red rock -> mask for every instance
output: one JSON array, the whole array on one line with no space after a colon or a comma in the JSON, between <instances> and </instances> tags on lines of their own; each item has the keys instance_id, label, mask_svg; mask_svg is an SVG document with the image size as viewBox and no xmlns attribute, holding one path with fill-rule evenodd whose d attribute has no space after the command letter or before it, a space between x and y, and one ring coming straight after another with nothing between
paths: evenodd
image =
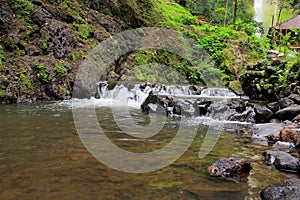
<instances>
[{"instance_id":1,"label":"red rock","mask_svg":"<svg viewBox=\"0 0 300 200\"><path fill-rule=\"evenodd\" d=\"M296 145L296 143L298 139L299 136L298 135L296 131L291 128L295 128L292 126L287 126L283 128L280 132L279 136L279 140L285 142L290 142Z\"/></svg>"}]
</instances>

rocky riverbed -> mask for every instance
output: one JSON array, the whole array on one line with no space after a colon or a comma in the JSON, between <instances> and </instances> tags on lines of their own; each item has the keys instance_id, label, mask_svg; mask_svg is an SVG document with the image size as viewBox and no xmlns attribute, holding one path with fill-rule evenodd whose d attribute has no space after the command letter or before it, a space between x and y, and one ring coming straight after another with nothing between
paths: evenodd
<instances>
[{"instance_id":1,"label":"rocky riverbed","mask_svg":"<svg viewBox=\"0 0 300 200\"><path fill-rule=\"evenodd\" d=\"M292 93L288 97L282 98L277 101L267 103L251 101L246 97L242 96L238 96L232 92L224 88L206 88L195 86L170 86L146 83L141 85L129 86L120 85L110 89L105 81L98 84L100 88L96 93L96 97L101 98L116 96L121 90L124 95L124 90L130 93L127 98L135 101L140 100L142 110L147 113L154 113L175 117L207 118L224 122L223 129L230 132L241 133L249 138L248 142L268 147L268 150L264 151L265 164L270 166L270 170L278 170L283 173L292 174L299 180L300 170L300 101L300 95L297 93ZM213 176L218 176L236 181L246 181L251 169L251 160L247 160L242 158L222 158L216 161L208 168L208 172ZM263 199L275 199L270 196L270 191L275 190L281 198L282 194L286 199L295 199L295 192L285 192L289 189L278 190L278 188L273 188L269 187L261 193Z\"/></svg>"}]
</instances>

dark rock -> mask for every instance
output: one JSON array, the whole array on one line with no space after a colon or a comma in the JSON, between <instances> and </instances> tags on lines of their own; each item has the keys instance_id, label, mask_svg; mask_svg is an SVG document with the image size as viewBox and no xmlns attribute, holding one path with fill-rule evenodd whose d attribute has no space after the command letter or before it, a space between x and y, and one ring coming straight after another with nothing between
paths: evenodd
<instances>
[{"instance_id":1,"label":"dark rock","mask_svg":"<svg viewBox=\"0 0 300 200\"><path fill-rule=\"evenodd\" d=\"M272 134L270 135L265 136L267 139L269 144L275 144L278 140L279 142L279 137L277 137Z\"/></svg>"},{"instance_id":2,"label":"dark rock","mask_svg":"<svg viewBox=\"0 0 300 200\"><path fill-rule=\"evenodd\" d=\"M248 160L241 158L222 158L212 164L208 169L210 175L215 176L219 176L227 178L231 178L238 181L246 181L250 171L252 169L251 164Z\"/></svg>"},{"instance_id":3,"label":"dark rock","mask_svg":"<svg viewBox=\"0 0 300 200\"><path fill-rule=\"evenodd\" d=\"M277 119L271 119L270 118L269 123L280 123L281 121Z\"/></svg>"},{"instance_id":4,"label":"dark rock","mask_svg":"<svg viewBox=\"0 0 300 200\"><path fill-rule=\"evenodd\" d=\"M245 111L247 106L249 106L248 102L240 99L233 99L228 103L228 107L229 105L230 109L234 109L238 112L243 112Z\"/></svg>"},{"instance_id":5,"label":"dark rock","mask_svg":"<svg viewBox=\"0 0 300 200\"><path fill-rule=\"evenodd\" d=\"M250 107L246 107L246 110L241 113L235 113L231 114L228 118L229 121L235 121L244 122L255 123L255 112L253 108L253 107L248 106Z\"/></svg>"},{"instance_id":6,"label":"dark rock","mask_svg":"<svg viewBox=\"0 0 300 200\"><path fill-rule=\"evenodd\" d=\"M228 110L228 106L224 103L220 102L214 102L208 107L207 112L210 114L208 115L214 119L225 120L227 120L228 116L232 115L230 114L237 112L233 109L231 109L232 111L231 113L229 109Z\"/></svg>"},{"instance_id":7,"label":"dark rock","mask_svg":"<svg viewBox=\"0 0 300 200\"><path fill-rule=\"evenodd\" d=\"M194 105L188 102L183 100L178 100L180 101L175 101L174 104L173 114L183 115L190 116L194 115L194 114L196 111L195 107L193 106Z\"/></svg>"},{"instance_id":8,"label":"dark rock","mask_svg":"<svg viewBox=\"0 0 300 200\"><path fill-rule=\"evenodd\" d=\"M75 37L71 28L69 25L57 20L53 19L46 19L46 22L44 27L42 28L41 33L43 33L48 40L48 44L49 44L45 53L53 53L54 57L59 59L69 57L75 45Z\"/></svg>"},{"instance_id":9,"label":"dark rock","mask_svg":"<svg viewBox=\"0 0 300 200\"><path fill-rule=\"evenodd\" d=\"M282 98L284 99L280 99L279 102L280 109L282 109L290 106L295 103L294 102L292 99L288 98Z\"/></svg>"},{"instance_id":10,"label":"dark rock","mask_svg":"<svg viewBox=\"0 0 300 200\"><path fill-rule=\"evenodd\" d=\"M195 102L195 106L197 110L195 111L198 113L194 113L198 115L196 116L202 116L207 114L208 110L208 109L212 103L212 101L204 100L199 100Z\"/></svg>"},{"instance_id":11,"label":"dark rock","mask_svg":"<svg viewBox=\"0 0 300 200\"><path fill-rule=\"evenodd\" d=\"M274 150L265 150L263 154L265 157L265 161L267 165L272 165L277 169L281 171L293 173L299 173L300 165L300 161L289 154L285 152Z\"/></svg>"},{"instance_id":12,"label":"dark rock","mask_svg":"<svg viewBox=\"0 0 300 200\"><path fill-rule=\"evenodd\" d=\"M294 104L290 106L280 110L275 113L275 114L279 119L284 120L291 120L299 114L300 114L300 105L299 105Z\"/></svg>"},{"instance_id":13,"label":"dark rock","mask_svg":"<svg viewBox=\"0 0 300 200\"><path fill-rule=\"evenodd\" d=\"M276 112L280 109L279 103L277 102L272 102L267 104L267 108L268 108L273 112L275 113Z\"/></svg>"},{"instance_id":14,"label":"dark rock","mask_svg":"<svg viewBox=\"0 0 300 200\"><path fill-rule=\"evenodd\" d=\"M40 26L41 26L45 23L47 18L49 19L53 17L52 16L46 9L39 6L36 6L35 9L33 16L33 21Z\"/></svg>"},{"instance_id":15,"label":"dark rock","mask_svg":"<svg viewBox=\"0 0 300 200\"><path fill-rule=\"evenodd\" d=\"M154 106L149 106L149 104L152 105L152 104L157 105L164 106L164 103L161 98L160 98L156 95L154 95L152 91L151 91L146 99L141 105L141 107L142 111L147 112L151 111L150 110L154 111L152 110L154 109L150 109Z\"/></svg>"},{"instance_id":16,"label":"dark rock","mask_svg":"<svg viewBox=\"0 0 300 200\"><path fill-rule=\"evenodd\" d=\"M300 95L296 94L291 94L288 98L294 101L295 103L300 104Z\"/></svg>"},{"instance_id":17,"label":"dark rock","mask_svg":"<svg viewBox=\"0 0 300 200\"><path fill-rule=\"evenodd\" d=\"M296 122L300 122L300 114L299 114L291 121Z\"/></svg>"},{"instance_id":18,"label":"dark rock","mask_svg":"<svg viewBox=\"0 0 300 200\"><path fill-rule=\"evenodd\" d=\"M256 122L258 123L262 123L267 122L269 118L273 115L273 112L269 109L266 107L258 105L255 105L254 107L256 115L255 116Z\"/></svg>"},{"instance_id":19,"label":"dark rock","mask_svg":"<svg viewBox=\"0 0 300 200\"><path fill-rule=\"evenodd\" d=\"M264 200L299 200L300 194L300 179L290 179L288 180L287 180L282 183L278 184L275 186L269 186L262 190L260 194L261 199Z\"/></svg>"},{"instance_id":20,"label":"dark rock","mask_svg":"<svg viewBox=\"0 0 300 200\"><path fill-rule=\"evenodd\" d=\"M189 89L192 93L192 95L200 95L202 90L203 90L203 88L199 86L193 85L189 87Z\"/></svg>"}]
</instances>

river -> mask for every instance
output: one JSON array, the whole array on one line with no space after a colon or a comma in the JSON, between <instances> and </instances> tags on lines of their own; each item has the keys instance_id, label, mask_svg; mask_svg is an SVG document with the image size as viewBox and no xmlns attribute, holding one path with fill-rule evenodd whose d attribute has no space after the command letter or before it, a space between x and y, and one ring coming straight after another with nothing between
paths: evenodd
<instances>
[{"instance_id":1,"label":"river","mask_svg":"<svg viewBox=\"0 0 300 200\"><path fill-rule=\"evenodd\" d=\"M271 169L263 163L263 158L261 154L265 147L253 144L249 138L229 132L222 132L221 136L214 148L207 156L201 159L198 158L199 150L207 129L206 125L199 125L197 134L190 148L175 162L166 167L156 171L145 173L126 173L111 168L101 163L90 154L82 143L74 125L72 111L68 103L52 102L48 103L29 105L0 105L0 112L0 195L0 199L125 199L254 199L258 199L260 190L269 184L286 179L286 175ZM172 119L167 121L165 127L159 134L148 139L138 140L133 140L131 136L125 134L117 127L110 108L106 106L101 106L96 108L97 117L108 137L121 148L136 152L152 151L163 146L171 140L174 135L176 122ZM211 177L206 170L208 166L221 157L243 157L251 160L253 168L247 182L237 182L217 177ZM133 107L129 113L142 123L149 117Z\"/></svg>"}]
</instances>

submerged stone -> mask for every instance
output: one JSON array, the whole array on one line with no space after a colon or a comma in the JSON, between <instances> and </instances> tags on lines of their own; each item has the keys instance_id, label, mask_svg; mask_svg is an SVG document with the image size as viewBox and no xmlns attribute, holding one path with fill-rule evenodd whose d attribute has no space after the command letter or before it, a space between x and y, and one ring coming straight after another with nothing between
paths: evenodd
<instances>
[{"instance_id":1,"label":"submerged stone","mask_svg":"<svg viewBox=\"0 0 300 200\"><path fill-rule=\"evenodd\" d=\"M215 176L219 176L227 178L230 178L239 181L246 181L251 169L252 169L250 161L247 160L242 158L221 158L212 164L208 169L210 175Z\"/></svg>"},{"instance_id":2,"label":"submerged stone","mask_svg":"<svg viewBox=\"0 0 300 200\"><path fill-rule=\"evenodd\" d=\"M269 186L264 189L260 192L260 196L262 200L299 200L300 194L300 179L290 179L281 183L276 186Z\"/></svg>"}]
</instances>

